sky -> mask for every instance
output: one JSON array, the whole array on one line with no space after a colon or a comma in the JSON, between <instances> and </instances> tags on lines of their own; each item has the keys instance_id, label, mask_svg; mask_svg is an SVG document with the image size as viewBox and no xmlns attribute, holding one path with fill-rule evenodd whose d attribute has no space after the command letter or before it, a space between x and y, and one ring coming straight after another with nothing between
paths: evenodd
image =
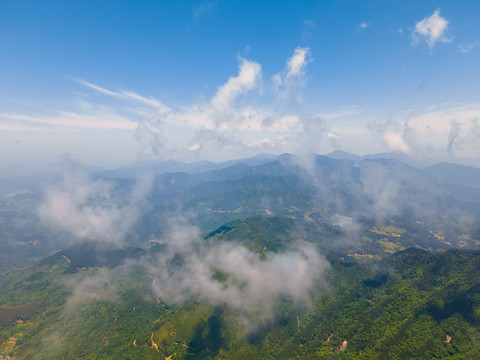
<instances>
[{"instance_id":1,"label":"sky","mask_svg":"<svg viewBox=\"0 0 480 360\"><path fill-rule=\"evenodd\" d=\"M111 1L40 1L2 0L0 4L0 170L2 174L23 174L48 168L67 155L89 166L112 168L150 159L189 161L220 161L263 153L323 154L336 150L359 154L399 151L419 159L431 161L461 161L480 166L480 24L478 20L480 2L472 0L418 1L375 0L357 1Z\"/></svg>"}]
</instances>

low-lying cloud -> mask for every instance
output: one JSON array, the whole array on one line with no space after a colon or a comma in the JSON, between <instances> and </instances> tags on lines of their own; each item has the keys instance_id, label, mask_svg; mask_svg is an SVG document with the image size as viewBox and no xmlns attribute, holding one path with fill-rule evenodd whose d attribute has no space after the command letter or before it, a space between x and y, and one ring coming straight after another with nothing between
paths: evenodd
<instances>
[{"instance_id":1,"label":"low-lying cloud","mask_svg":"<svg viewBox=\"0 0 480 360\"><path fill-rule=\"evenodd\" d=\"M63 175L63 180L46 188L44 201L37 209L37 213L41 221L55 229L68 232L81 239L94 239L111 243L122 243L126 234L136 222L144 205L145 198L151 189L153 178L147 175L139 177L130 194L125 198L114 197L114 183L102 180L92 180L82 167L70 161L66 163Z\"/></svg>"},{"instance_id":2,"label":"low-lying cloud","mask_svg":"<svg viewBox=\"0 0 480 360\"><path fill-rule=\"evenodd\" d=\"M128 276L133 267L137 273L142 268L145 273L144 280L150 282L151 296L169 304L180 304L186 302L201 302L216 306L226 306L234 310L247 333L254 331L263 323L271 321L276 318L282 300L287 299L303 306L310 306L324 282L325 271L329 267L329 263L312 244L305 242L294 243L288 250L280 253L259 254L248 249L238 241L208 241L202 238L198 229L187 224L173 225L169 234L162 239L162 250L135 260L131 259L122 265L111 270L101 269L93 274L86 275L78 274L68 279L64 284L72 288L72 293L66 304L65 311L73 311L76 306L93 301L108 301L117 299L122 290L114 284L123 277ZM145 289L147 284L139 284L140 288Z\"/></svg>"},{"instance_id":3,"label":"low-lying cloud","mask_svg":"<svg viewBox=\"0 0 480 360\"><path fill-rule=\"evenodd\" d=\"M280 253L268 253L263 256L248 249L238 242L207 242L201 238L196 228L183 225L172 226L171 234L166 237L166 248L154 261L149 263L148 270L155 280L152 286L154 294L167 302L181 302L194 299L207 302L213 305L228 305L238 311L240 315L249 320L256 318L265 320L275 315L277 300L282 296L303 304L310 304L318 287L318 281L322 279L325 271L329 265L325 258L321 256L312 244L302 242L294 245L287 251Z\"/></svg>"}]
</instances>

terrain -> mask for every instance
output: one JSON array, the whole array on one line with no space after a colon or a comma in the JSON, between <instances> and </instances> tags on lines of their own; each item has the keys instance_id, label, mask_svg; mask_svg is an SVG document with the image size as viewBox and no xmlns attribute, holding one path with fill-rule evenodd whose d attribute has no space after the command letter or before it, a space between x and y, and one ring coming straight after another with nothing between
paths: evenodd
<instances>
[{"instance_id":1,"label":"terrain","mask_svg":"<svg viewBox=\"0 0 480 360\"><path fill-rule=\"evenodd\" d=\"M152 164L89 174L71 171L39 184L4 184L1 195L0 358L31 359L194 359L316 359L320 358L377 359L437 358L468 359L479 357L480 313L480 169L445 163L419 168L389 156L356 157L339 152L331 155L301 158L288 154L259 157L221 164L155 164L147 177L143 175Z\"/></svg>"}]
</instances>

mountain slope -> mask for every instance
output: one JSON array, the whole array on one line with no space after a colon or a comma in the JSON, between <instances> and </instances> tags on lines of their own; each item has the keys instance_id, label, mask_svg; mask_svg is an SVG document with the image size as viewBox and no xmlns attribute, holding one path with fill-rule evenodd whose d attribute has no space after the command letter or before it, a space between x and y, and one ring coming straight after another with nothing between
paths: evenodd
<instances>
[{"instance_id":1,"label":"mountain slope","mask_svg":"<svg viewBox=\"0 0 480 360\"><path fill-rule=\"evenodd\" d=\"M319 286L314 304L299 307L287 299L283 299L273 321L266 322L248 333L238 320L239 314L229 306L213 306L195 300L174 304L148 297L145 286L150 280L148 274L138 272L117 278L113 294L103 287L97 288L97 297L76 299L71 292L72 281L107 271L97 268L68 270L74 261L61 256L2 277L0 284L0 356L12 355L17 359L68 358L117 359L163 359L169 356L173 359L205 358L240 359L342 358L357 359L388 358L394 359L473 358L480 356L480 347L476 339L480 336L480 278L480 252L455 250L434 254L421 250L409 249L386 258L374 267L354 261L333 260L328 277L328 287Z\"/></svg>"}]
</instances>

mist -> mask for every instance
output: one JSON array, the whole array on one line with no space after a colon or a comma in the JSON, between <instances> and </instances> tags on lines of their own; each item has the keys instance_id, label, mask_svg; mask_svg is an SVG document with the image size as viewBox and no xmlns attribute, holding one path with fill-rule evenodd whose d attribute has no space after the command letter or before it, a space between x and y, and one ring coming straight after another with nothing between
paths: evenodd
<instances>
[{"instance_id":1,"label":"mist","mask_svg":"<svg viewBox=\"0 0 480 360\"><path fill-rule=\"evenodd\" d=\"M83 166L71 160L64 161L62 181L46 186L43 202L37 208L38 217L43 223L55 229L64 231L79 239L97 240L114 244L123 244L125 236L132 228L136 222L141 212L147 206L146 197L150 191L153 181L153 176L149 174L143 174L139 175L130 193L123 197L119 197L115 192L115 183L100 179L92 180Z\"/></svg>"},{"instance_id":2,"label":"mist","mask_svg":"<svg viewBox=\"0 0 480 360\"><path fill-rule=\"evenodd\" d=\"M308 307L312 302L329 266L327 261L312 244L302 242L291 246L287 251L279 253L268 253L264 255L253 252L237 241L228 242L206 241L200 237L198 229L185 225L174 225L166 239L166 247L147 268L155 280L152 289L155 295L167 302L181 302L192 300L206 302L214 306L227 305L239 312L240 316L251 321L255 319L270 320L275 316L279 300L286 298Z\"/></svg>"}]
</instances>

